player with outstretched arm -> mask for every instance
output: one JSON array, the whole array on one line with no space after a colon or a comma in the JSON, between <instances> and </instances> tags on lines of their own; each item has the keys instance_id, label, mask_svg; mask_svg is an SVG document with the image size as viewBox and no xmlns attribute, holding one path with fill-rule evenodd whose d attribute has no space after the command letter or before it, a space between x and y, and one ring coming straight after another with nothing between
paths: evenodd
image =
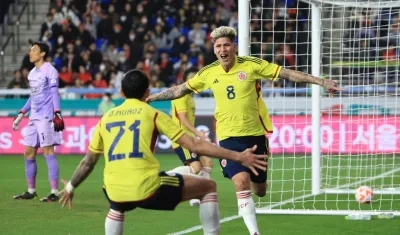
<instances>
[{"instance_id":1,"label":"player with outstretched arm","mask_svg":"<svg viewBox=\"0 0 400 235\"><path fill-rule=\"evenodd\" d=\"M195 126L195 103L191 94L185 96L178 99L172 100L171 105L171 110L172 120L189 134L191 134L194 136L208 140L206 133L201 131L198 131ZM176 168L169 172L173 172L183 174L195 174L203 177L210 178L210 175L213 168L213 162L210 157L204 156L198 156L197 153L193 153L173 141L172 146L175 152L178 156L184 165ZM191 67L186 70L183 75L183 81L185 82L193 77L198 71L197 67ZM193 199L189 201L191 206L198 206L201 202L197 199Z\"/></svg>"},{"instance_id":2,"label":"player with outstretched arm","mask_svg":"<svg viewBox=\"0 0 400 235\"><path fill-rule=\"evenodd\" d=\"M262 154L258 155L252 154L258 146L253 146L241 152L236 152L219 147L203 139L199 139L188 134L171 120L167 114L153 108L145 102L149 94L149 81L146 75L140 70L131 70L126 73L122 80L121 93L125 98L125 102L106 113L98 123L88 148L88 152L77 168L69 182L62 180L65 185L60 201L63 207L67 204L71 207L75 189L87 178L94 168L99 158L104 154L105 161L103 190L110 204L110 209L105 221L105 235L121 235L123 231L124 217L125 212L139 208L161 210L173 210L181 202L196 198L201 200L200 209L200 219L203 225L204 235L217 235L220 231L218 202L215 182L206 178L193 175L160 172L160 165L153 153L157 137L160 133L164 134L173 141L178 143L185 148L202 155L222 157L242 164L256 175L260 172L265 173L267 163L263 160L268 157Z\"/></svg>"},{"instance_id":3,"label":"player with outstretched arm","mask_svg":"<svg viewBox=\"0 0 400 235\"><path fill-rule=\"evenodd\" d=\"M29 190L19 195L14 196L14 199L24 200L25 199L32 199L37 196L36 189L36 177L37 171L36 157L39 146L42 148L48 168L48 176L51 188L51 193L40 200L44 202L49 202L58 201L59 166L55 155L54 146L61 144L61 132L64 128L64 123L60 109L60 97L58 89L59 79L57 70L48 62L44 61L49 52L49 47L46 43L40 42L34 42L31 47L29 54L29 59L35 66L28 75L28 80L31 91L31 95L15 119L12 124L14 130L18 130L21 121L26 113L30 111L28 124L24 132L24 143L25 147L24 152L26 178Z\"/></svg>"},{"instance_id":4,"label":"player with outstretched arm","mask_svg":"<svg viewBox=\"0 0 400 235\"><path fill-rule=\"evenodd\" d=\"M220 146L236 151L242 151L250 146L257 145L256 153L263 154L268 152L267 141L265 134L266 129L261 121L259 108L258 95L257 89L258 79L267 79L274 80L278 78L285 79L295 82L304 82L320 85L332 94L342 89L337 87L334 81L326 80L301 72L283 68L277 65L255 57L247 56L236 56L237 46L234 42L236 35L236 30L230 27L222 26L215 29L211 34L214 45L214 52L218 60L206 66L199 71L194 78L183 84L169 88L160 93L151 95L146 102L161 100L170 100L179 98L193 92L197 93L210 88L213 92L216 103L215 114L217 136ZM260 235L256 219L255 207L250 188L257 195L261 197L266 196L267 184L267 176L263 171L257 176L244 166L223 158L220 162L223 171L223 175L232 181L236 190L239 215L242 216L250 234L255 235Z\"/></svg>"}]
</instances>

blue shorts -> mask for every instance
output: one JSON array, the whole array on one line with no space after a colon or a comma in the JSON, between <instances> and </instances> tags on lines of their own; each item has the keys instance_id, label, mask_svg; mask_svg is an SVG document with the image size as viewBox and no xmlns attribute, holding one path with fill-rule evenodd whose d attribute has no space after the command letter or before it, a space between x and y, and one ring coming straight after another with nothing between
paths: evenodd
<instances>
[{"instance_id":1,"label":"blue shorts","mask_svg":"<svg viewBox=\"0 0 400 235\"><path fill-rule=\"evenodd\" d=\"M165 183L160 185L159 187L152 195L145 199L140 201L116 202L111 200L108 196L105 188L102 189L106 197L110 204L110 209L112 209L123 213L124 212L134 210L135 208L139 208L155 210L174 210L181 201L182 197L182 191L184 183L183 177L178 174L174 174L174 176L169 175L164 172L160 172L159 175L162 183L165 177ZM171 177L176 179L171 179Z\"/></svg>"},{"instance_id":2,"label":"blue shorts","mask_svg":"<svg viewBox=\"0 0 400 235\"><path fill-rule=\"evenodd\" d=\"M199 158L196 153L192 153L192 152L182 147L177 147L179 148L174 149L175 152L178 156L181 161L184 165L190 165L190 163L196 161L200 161Z\"/></svg>"},{"instance_id":3,"label":"blue shorts","mask_svg":"<svg viewBox=\"0 0 400 235\"><path fill-rule=\"evenodd\" d=\"M268 138L263 135L261 136L250 136L236 137L232 137L219 141L219 145L224 148L234 151L241 152L256 145L257 145L257 150L253 153L258 154L264 154L269 155L269 149ZM219 161L223 172L224 177L231 179L232 177L241 172L248 172L250 175L251 181L255 183L262 183L266 182L267 178L267 172L260 170L256 169L259 174L258 176L254 175L251 170L237 162L232 161L224 159L220 159Z\"/></svg>"}]
</instances>

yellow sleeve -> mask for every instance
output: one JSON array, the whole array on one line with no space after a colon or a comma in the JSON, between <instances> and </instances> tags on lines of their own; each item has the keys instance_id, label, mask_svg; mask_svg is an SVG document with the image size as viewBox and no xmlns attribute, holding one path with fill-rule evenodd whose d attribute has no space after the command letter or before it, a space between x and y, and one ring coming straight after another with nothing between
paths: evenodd
<instances>
[{"instance_id":1,"label":"yellow sleeve","mask_svg":"<svg viewBox=\"0 0 400 235\"><path fill-rule=\"evenodd\" d=\"M91 152L98 153L102 153L104 149L104 146L102 137L100 132L101 130L101 119L97 124L95 128L95 130L91 140L88 148Z\"/></svg>"},{"instance_id":2,"label":"yellow sleeve","mask_svg":"<svg viewBox=\"0 0 400 235\"><path fill-rule=\"evenodd\" d=\"M157 112L156 115L156 125L159 132L167 136L171 141L176 142L185 132L185 131L172 121L172 119L166 114L162 112Z\"/></svg>"},{"instance_id":3,"label":"yellow sleeve","mask_svg":"<svg viewBox=\"0 0 400 235\"><path fill-rule=\"evenodd\" d=\"M177 112L177 113L186 112L187 112L188 107L187 106L187 95L178 99L172 100L172 104L175 108Z\"/></svg>"},{"instance_id":4,"label":"yellow sleeve","mask_svg":"<svg viewBox=\"0 0 400 235\"><path fill-rule=\"evenodd\" d=\"M199 71L194 77L185 83L187 88L191 90L196 93L200 93L200 92L205 90L209 88L209 86L207 82L206 76L204 75L204 71Z\"/></svg>"},{"instance_id":5,"label":"yellow sleeve","mask_svg":"<svg viewBox=\"0 0 400 235\"><path fill-rule=\"evenodd\" d=\"M263 99L262 94L260 91L260 95L257 101L258 103L259 112L260 120L263 126L264 130L268 133L272 133L273 131L273 127L272 122L270 118L269 112Z\"/></svg>"},{"instance_id":6,"label":"yellow sleeve","mask_svg":"<svg viewBox=\"0 0 400 235\"><path fill-rule=\"evenodd\" d=\"M276 64L267 62L266 60L258 59L261 62L259 63L252 63L253 65L253 69L255 73L255 74L260 75L255 77L258 78L274 80L278 77L281 69L281 66L280 66Z\"/></svg>"}]
</instances>

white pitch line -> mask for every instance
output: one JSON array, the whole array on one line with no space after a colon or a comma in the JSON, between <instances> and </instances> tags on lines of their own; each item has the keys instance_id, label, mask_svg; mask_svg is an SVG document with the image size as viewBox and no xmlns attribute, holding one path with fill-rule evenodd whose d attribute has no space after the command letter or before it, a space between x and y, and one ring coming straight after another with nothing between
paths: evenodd
<instances>
[{"instance_id":1,"label":"white pitch line","mask_svg":"<svg viewBox=\"0 0 400 235\"><path fill-rule=\"evenodd\" d=\"M201 225L197 225L199 226L195 226L188 229L172 233L166 234L169 235L180 235L189 233L200 230L203 228ZM220 220L220 224L231 221L242 217L237 215L235 216L226 217Z\"/></svg>"},{"instance_id":2,"label":"white pitch line","mask_svg":"<svg viewBox=\"0 0 400 235\"><path fill-rule=\"evenodd\" d=\"M296 197L294 198L288 199L279 203L274 204L266 208L271 209L294 201L303 199L312 196L312 194L308 194L310 195L305 195ZM196 231L201 230L203 227L200 225L198 225L184 230L172 233L168 233L167 235L181 235L190 233ZM234 220L241 218L241 216L237 215L234 216L226 217L220 220L220 224Z\"/></svg>"}]
</instances>

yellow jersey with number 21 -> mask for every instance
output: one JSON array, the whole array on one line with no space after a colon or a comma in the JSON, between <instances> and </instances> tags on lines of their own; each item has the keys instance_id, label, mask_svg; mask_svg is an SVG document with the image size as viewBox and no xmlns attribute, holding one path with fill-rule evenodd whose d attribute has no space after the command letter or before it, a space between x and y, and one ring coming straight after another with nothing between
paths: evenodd
<instances>
[{"instance_id":1,"label":"yellow jersey with number 21","mask_svg":"<svg viewBox=\"0 0 400 235\"><path fill-rule=\"evenodd\" d=\"M185 84L189 89L197 93L210 88L213 92L216 104L215 110L216 126L216 132L219 140L223 140L230 137L249 136L255 136L264 135L266 131L260 119L259 110L257 84L259 79L268 79L272 80L276 79L280 72L281 68L280 66L255 57L243 56L245 57L237 56L234 66L227 73L217 61L203 68L190 80ZM265 126L271 126L269 122Z\"/></svg>"},{"instance_id":2,"label":"yellow jersey with number 21","mask_svg":"<svg viewBox=\"0 0 400 235\"><path fill-rule=\"evenodd\" d=\"M89 146L89 150L96 153L104 152L105 163L104 174L104 186L110 199L116 202L139 201L151 196L160 186L160 179L158 174L160 169L160 165L153 153L157 137L160 133L164 134L172 141L176 141L184 134L184 130L174 123L168 115L160 111L153 108L146 103L133 99L128 99L119 106L112 109L104 115L98 123Z\"/></svg>"}]
</instances>

